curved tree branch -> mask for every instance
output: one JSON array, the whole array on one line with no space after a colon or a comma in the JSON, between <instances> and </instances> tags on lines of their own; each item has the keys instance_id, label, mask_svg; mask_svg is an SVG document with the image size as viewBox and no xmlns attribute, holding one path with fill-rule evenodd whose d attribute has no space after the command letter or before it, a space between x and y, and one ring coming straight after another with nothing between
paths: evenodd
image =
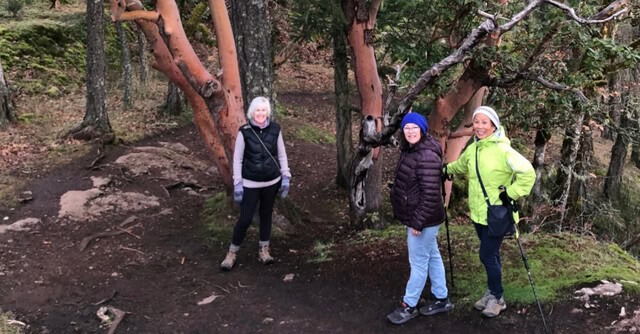
<instances>
[{"instance_id":1,"label":"curved tree branch","mask_svg":"<svg viewBox=\"0 0 640 334\"><path fill-rule=\"evenodd\" d=\"M629 11L626 7L610 15L613 12L626 5L627 0L619 0L613 3L608 6L603 10L595 15L594 15L592 19L585 19L578 16L573 8L571 7L553 0L544 0L544 2L561 9L566 12L573 20L579 23L584 25L589 24L596 24L605 23L612 20L621 15Z\"/></svg>"},{"instance_id":2,"label":"curved tree branch","mask_svg":"<svg viewBox=\"0 0 640 334\"><path fill-rule=\"evenodd\" d=\"M524 80L528 80L537 82L543 86L550 89L558 91L569 91L574 93L578 98L581 102L585 103L589 102L588 98L585 95L580 89L555 82L550 81L546 79L539 75L532 73L517 73L514 77L506 79L499 79L495 78L487 85L496 87L507 88L514 86L518 82Z\"/></svg>"}]
</instances>

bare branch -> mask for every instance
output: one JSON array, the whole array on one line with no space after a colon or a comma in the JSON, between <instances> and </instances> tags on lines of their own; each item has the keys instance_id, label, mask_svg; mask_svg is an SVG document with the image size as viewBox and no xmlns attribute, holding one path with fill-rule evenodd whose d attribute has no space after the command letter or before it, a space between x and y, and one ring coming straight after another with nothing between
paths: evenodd
<instances>
[{"instance_id":1,"label":"bare branch","mask_svg":"<svg viewBox=\"0 0 640 334\"><path fill-rule=\"evenodd\" d=\"M613 3L608 6L602 11L595 15L594 15L592 19L585 19L578 16L573 8L571 7L553 0L544 0L544 2L559 8L566 12L573 20L581 24L594 24L605 23L612 20L621 15L629 11L626 7L610 15L608 14L614 11L621 7L626 6L627 0L619 0Z\"/></svg>"},{"instance_id":2,"label":"bare branch","mask_svg":"<svg viewBox=\"0 0 640 334\"><path fill-rule=\"evenodd\" d=\"M574 93L578 98L581 102L586 103L590 101L588 99L580 89L555 82L550 81L546 79L539 75L532 73L517 73L513 78L505 79L494 79L487 85L497 87L507 88L511 87L521 80L527 80L534 81L539 83L543 86L550 89L558 91L569 91Z\"/></svg>"}]
</instances>

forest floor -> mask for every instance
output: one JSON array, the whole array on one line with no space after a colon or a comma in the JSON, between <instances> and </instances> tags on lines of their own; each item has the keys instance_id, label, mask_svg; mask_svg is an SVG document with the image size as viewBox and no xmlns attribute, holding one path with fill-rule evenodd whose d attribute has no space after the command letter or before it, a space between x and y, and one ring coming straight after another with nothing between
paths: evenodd
<instances>
[{"instance_id":1,"label":"forest floor","mask_svg":"<svg viewBox=\"0 0 640 334\"><path fill-rule=\"evenodd\" d=\"M278 100L285 107L280 112L293 177L290 200L300 211L301 222L279 222L271 242L277 262L266 267L257 261L257 234L252 229L239 255L237 268L223 273L218 267L226 252L233 215L219 219L220 229L207 229L207 198L222 191L221 182L193 125L186 125L161 131L143 139L118 146L94 147L65 162L46 163L47 154L39 154L35 142L16 149L4 142L3 173L22 183L17 192L21 204L0 207L0 282L0 309L26 324L26 333L105 333L111 325L101 322L97 312L107 306L126 312L115 333L421 333L430 331L448 333L543 333L542 321L535 305L512 305L496 319L484 319L472 308L473 298L452 293L455 308L451 313L427 317L422 316L400 327L389 324L385 315L399 304L409 272L405 242L391 243L385 240L354 244L347 217L348 207L346 194L335 186L335 144L321 141L311 143L292 133L307 124L333 134L333 88L316 82L321 74L312 67L301 67L279 75L290 83L279 87ZM596 297L588 303L570 298L545 306L546 320L552 333L603 333L640 331L640 298L624 294ZM394 152L389 148L389 174L393 168ZM621 307L629 314L637 316L620 317ZM24 151L31 152L28 157L18 157ZM332 253L321 251L330 244Z\"/></svg>"}]
</instances>

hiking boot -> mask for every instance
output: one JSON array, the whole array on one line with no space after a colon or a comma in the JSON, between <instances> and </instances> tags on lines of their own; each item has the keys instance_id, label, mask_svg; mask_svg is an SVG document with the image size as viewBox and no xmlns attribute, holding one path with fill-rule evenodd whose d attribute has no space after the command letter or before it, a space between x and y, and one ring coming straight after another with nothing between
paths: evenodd
<instances>
[{"instance_id":1,"label":"hiking boot","mask_svg":"<svg viewBox=\"0 0 640 334\"><path fill-rule=\"evenodd\" d=\"M263 245L265 246L260 246L259 254L259 258L260 262L266 265L271 264L275 262L274 258L270 255L270 252L269 245Z\"/></svg>"},{"instance_id":2,"label":"hiking boot","mask_svg":"<svg viewBox=\"0 0 640 334\"><path fill-rule=\"evenodd\" d=\"M397 325L402 324L416 317L419 313L416 307L409 307L404 301L400 306L387 316L390 322Z\"/></svg>"},{"instance_id":3,"label":"hiking boot","mask_svg":"<svg viewBox=\"0 0 640 334\"><path fill-rule=\"evenodd\" d=\"M425 315L433 315L439 313L451 311L454 307L454 304L447 298L442 299L436 299L435 301L428 304L424 306L419 309L420 314Z\"/></svg>"},{"instance_id":4,"label":"hiking boot","mask_svg":"<svg viewBox=\"0 0 640 334\"><path fill-rule=\"evenodd\" d=\"M483 311L482 314L486 317L491 318L495 317L499 315L501 311L505 310L507 306L502 296L498 301L492 294L489 300L488 299L487 305Z\"/></svg>"},{"instance_id":5,"label":"hiking boot","mask_svg":"<svg viewBox=\"0 0 640 334\"><path fill-rule=\"evenodd\" d=\"M221 266L220 266L222 270L227 271L231 270L234 265L236 261L236 252L230 251L228 251L225 258L221 264Z\"/></svg>"},{"instance_id":6,"label":"hiking boot","mask_svg":"<svg viewBox=\"0 0 640 334\"><path fill-rule=\"evenodd\" d=\"M489 300L492 296L490 292L490 290L487 290L483 296L474 304L474 308L481 311L485 309Z\"/></svg>"}]
</instances>

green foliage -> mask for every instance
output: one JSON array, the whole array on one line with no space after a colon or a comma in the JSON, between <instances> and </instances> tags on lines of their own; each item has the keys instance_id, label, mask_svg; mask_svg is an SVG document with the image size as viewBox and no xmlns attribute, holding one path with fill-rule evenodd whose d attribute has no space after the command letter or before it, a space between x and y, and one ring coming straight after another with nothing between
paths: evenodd
<instances>
[{"instance_id":1,"label":"green foliage","mask_svg":"<svg viewBox=\"0 0 640 334\"><path fill-rule=\"evenodd\" d=\"M538 296L541 300L547 302L563 297L571 289L582 284L591 283L604 279L623 283L626 292L640 293L640 285L626 284L622 281L640 282L640 263L616 244L598 242L591 239L568 234L522 234L520 240L528 259ZM479 242L474 227L470 224L449 226L454 254L453 258L456 289L452 292L456 295L474 300L480 297L486 289L486 276L484 268L478 259ZM515 239L505 239L501 253L505 294L510 301L519 304L530 304L535 303L524 265ZM406 227L398 225L393 225L383 230L364 230L353 240L355 244L370 243L392 244L402 242L406 239ZM445 229L442 225L439 235L439 244L444 261L448 261Z\"/></svg>"},{"instance_id":2,"label":"green foliage","mask_svg":"<svg viewBox=\"0 0 640 334\"><path fill-rule=\"evenodd\" d=\"M323 130L319 128L309 124L304 124L295 128L292 134L295 138L311 143L318 144L335 144L335 137L327 133Z\"/></svg>"},{"instance_id":3,"label":"green foliage","mask_svg":"<svg viewBox=\"0 0 640 334\"><path fill-rule=\"evenodd\" d=\"M307 261L313 263L318 263L330 261L332 260L331 256L333 247L336 246L332 243L328 243L326 244L319 241L315 241L314 247L315 257Z\"/></svg>"},{"instance_id":4,"label":"green foliage","mask_svg":"<svg viewBox=\"0 0 640 334\"><path fill-rule=\"evenodd\" d=\"M68 93L76 89L81 88L84 83L84 73L86 69L86 30L83 12L60 17L40 19L28 19L18 22L11 22L0 25L0 59L7 75L13 83L15 88L29 94L55 93L55 96ZM105 19L105 52L108 68L119 76L121 72L121 53L114 25ZM124 28L129 40L133 40L133 32L128 24L124 24Z\"/></svg>"},{"instance_id":5,"label":"green foliage","mask_svg":"<svg viewBox=\"0 0 640 334\"><path fill-rule=\"evenodd\" d=\"M19 0L8 0L5 4L5 10L10 13L12 14L12 16L16 17L23 7L23 1Z\"/></svg>"},{"instance_id":6,"label":"green foliage","mask_svg":"<svg viewBox=\"0 0 640 334\"><path fill-rule=\"evenodd\" d=\"M222 191L206 199L201 212L200 213L200 219L203 224L203 236L208 243L225 243L232 239L231 237L235 220L235 214L231 206L231 203L227 197L226 192Z\"/></svg>"}]
</instances>

